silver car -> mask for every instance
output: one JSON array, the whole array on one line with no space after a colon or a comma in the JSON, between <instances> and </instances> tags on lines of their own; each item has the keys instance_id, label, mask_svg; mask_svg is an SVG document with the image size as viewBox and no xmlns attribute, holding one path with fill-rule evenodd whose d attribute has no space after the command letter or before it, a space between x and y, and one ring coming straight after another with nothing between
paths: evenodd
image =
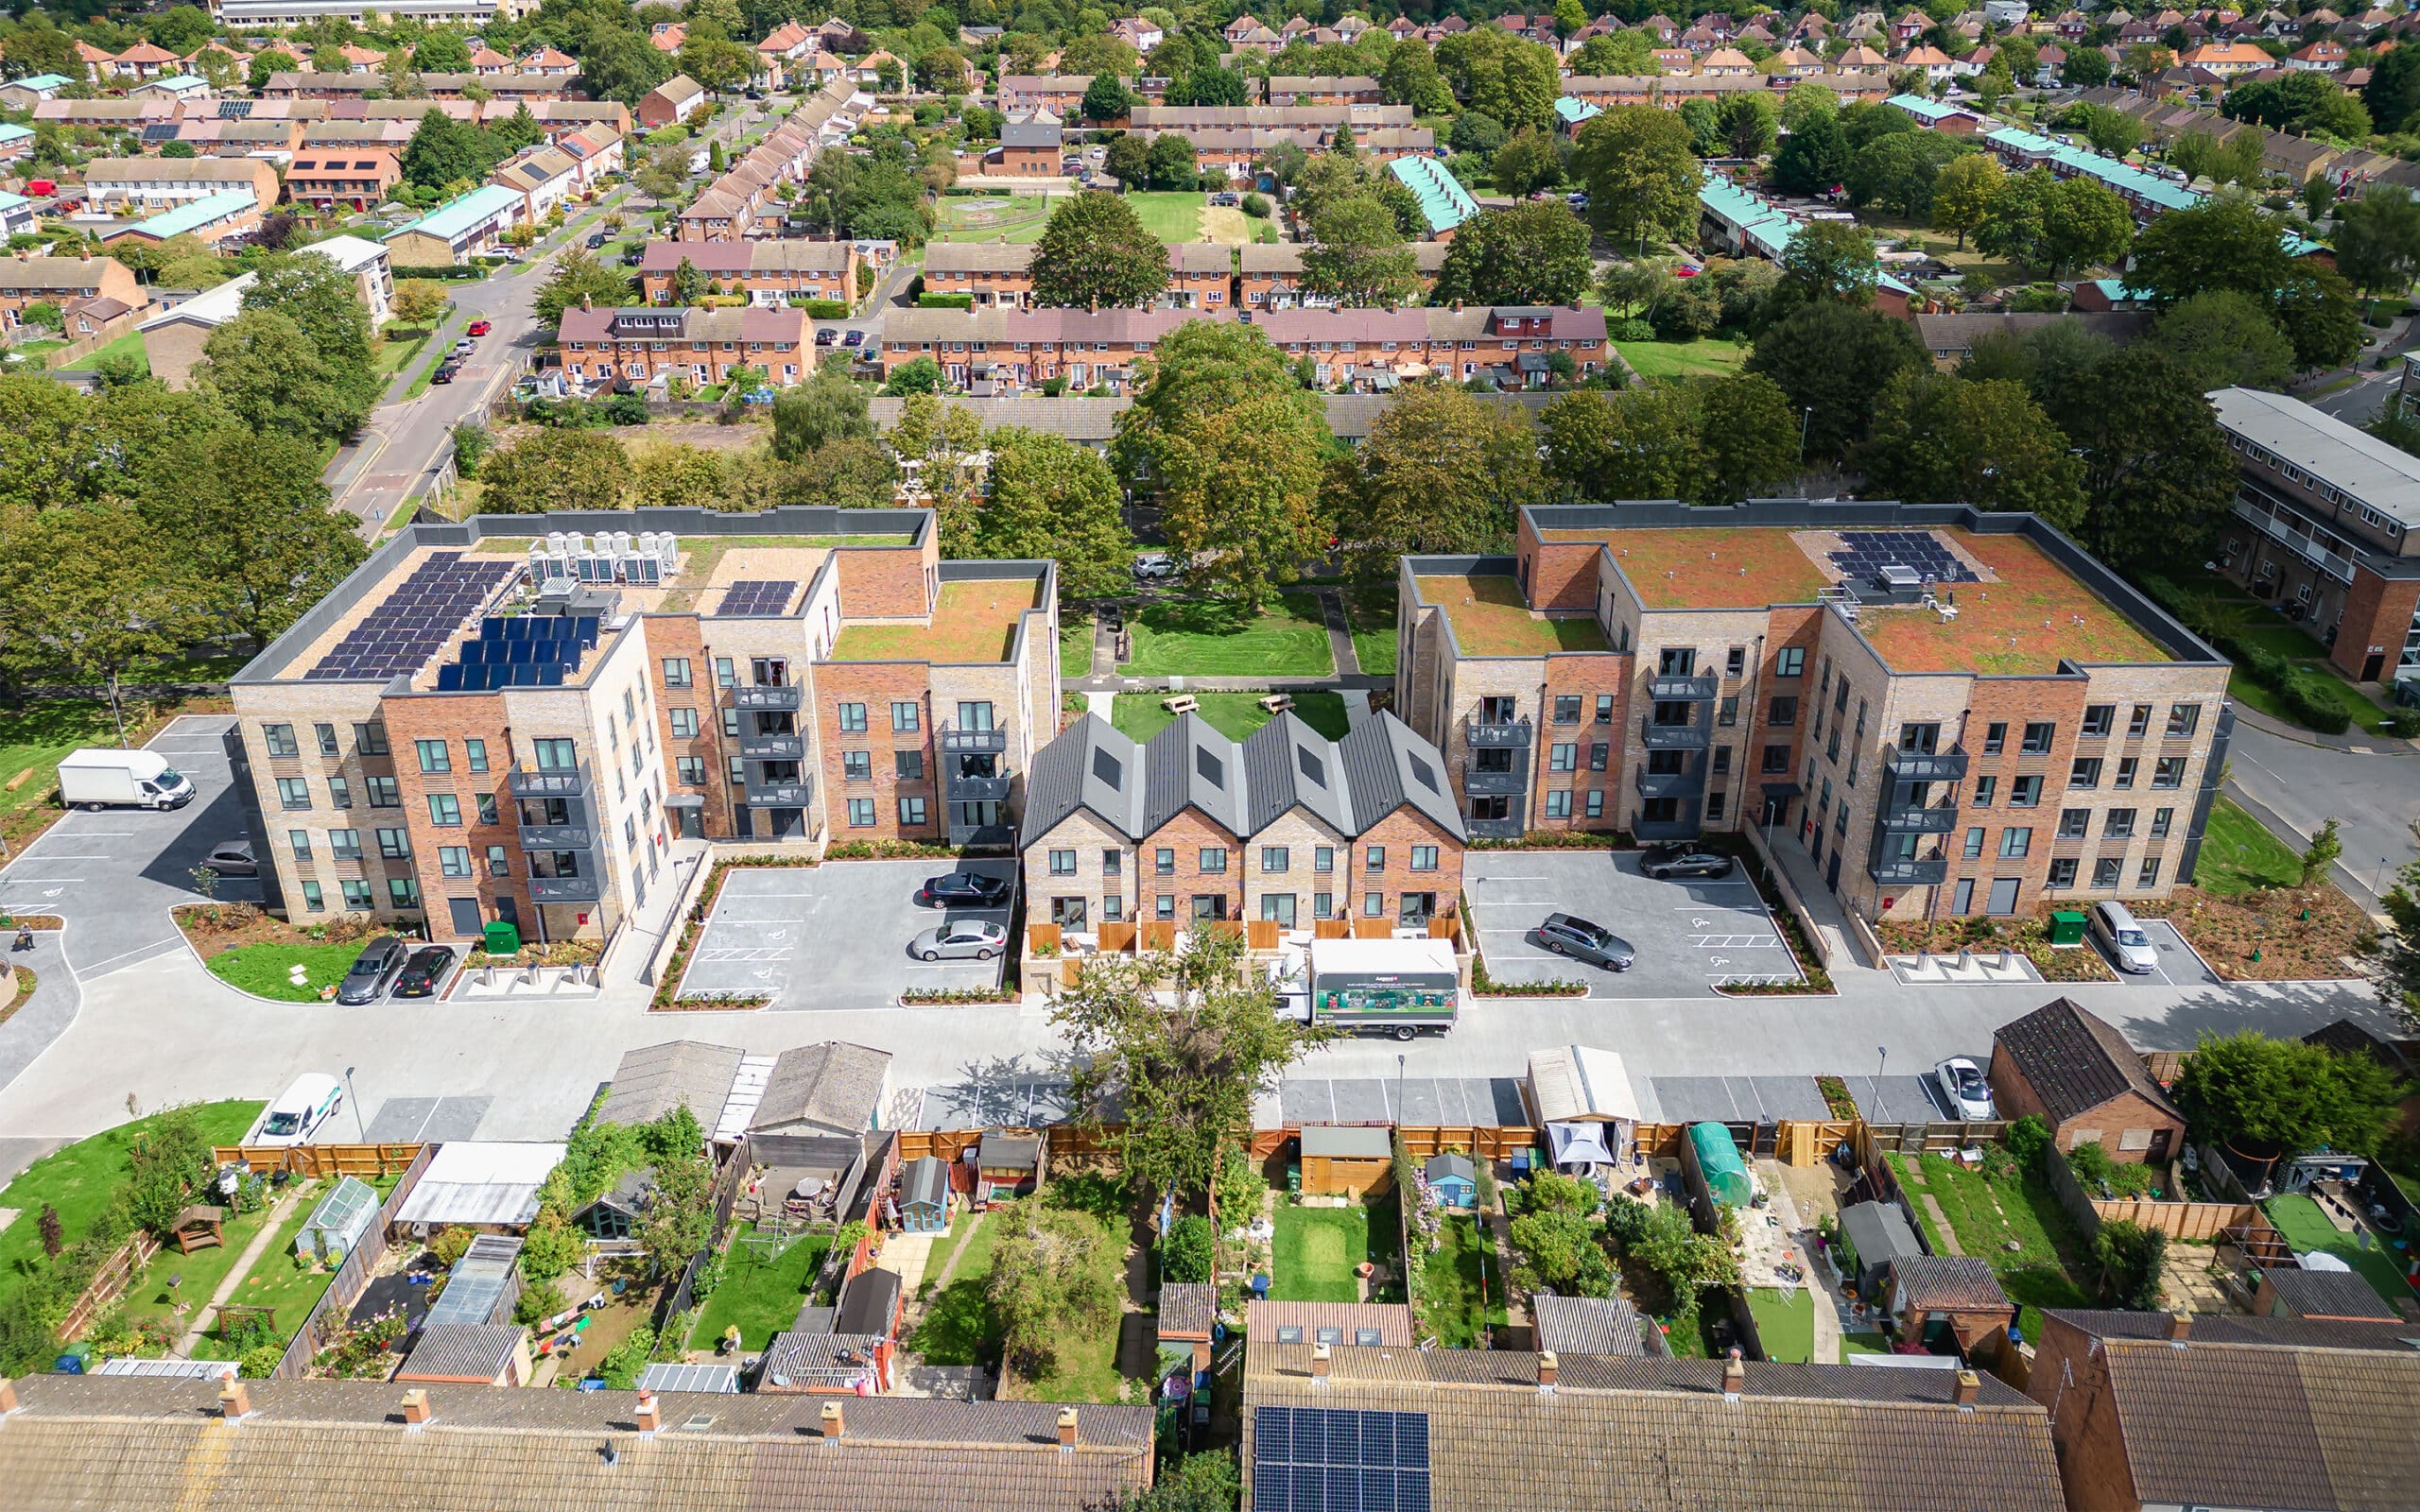
<instances>
[{"instance_id":1,"label":"silver car","mask_svg":"<svg viewBox=\"0 0 2420 1512\"><path fill-rule=\"evenodd\" d=\"M1940 1089L1954 1117L1968 1121L1992 1121L1996 1115L1989 1087L1985 1076L1973 1060L1965 1057L1952 1057L1937 1064L1935 1074Z\"/></svg>"},{"instance_id":2,"label":"silver car","mask_svg":"<svg viewBox=\"0 0 2420 1512\"><path fill-rule=\"evenodd\" d=\"M929 962L946 958L994 959L1006 949L1007 930L1001 923L973 919L959 919L922 932L911 943L909 953L918 959Z\"/></svg>"},{"instance_id":3,"label":"silver car","mask_svg":"<svg viewBox=\"0 0 2420 1512\"><path fill-rule=\"evenodd\" d=\"M2113 961L2122 971L2135 974L2150 974L2158 969L2156 951L2147 934L2123 903L2106 900L2094 904L2089 915L2090 928Z\"/></svg>"}]
</instances>

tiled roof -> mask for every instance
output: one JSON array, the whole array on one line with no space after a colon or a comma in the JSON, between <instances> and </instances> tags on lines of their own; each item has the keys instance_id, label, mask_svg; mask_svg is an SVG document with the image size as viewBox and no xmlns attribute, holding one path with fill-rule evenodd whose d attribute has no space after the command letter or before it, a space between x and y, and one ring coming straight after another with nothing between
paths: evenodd
<instances>
[{"instance_id":1,"label":"tiled roof","mask_svg":"<svg viewBox=\"0 0 2420 1512\"><path fill-rule=\"evenodd\" d=\"M1399 1303L1340 1303L1283 1301L1256 1299L1249 1303L1246 1320L1247 1337L1275 1346L1280 1329L1302 1329L1304 1349L1322 1341L1321 1330L1334 1331L1338 1337L1325 1342L1355 1347L1358 1331L1377 1330L1377 1349L1404 1349L1414 1345L1418 1330L1409 1307Z\"/></svg>"},{"instance_id":2,"label":"tiled roof","mask_svg":"<svg viewBox=\"0 0 2420 1512\"><path fill-rule=\"evenodd\" d=\"M845 1042L828 1041L786 1050L778 1057L750 1126L752 1131L803 1123L827 1133L855 1135L871 1127L890 1061L890 1053Z\"/></svg>"},{"instance_id":3,"label":"tiled roof","mask_svg":"<svg viewBox=\"0 0 2420 1512\"><path fill-rule=\"evenodd\" d=\"M2326 1271L2280 1266L2264 1272L2266 1280L2290 1315L2298 1318L2344 1319L2377 1319L2393 1323L2400 1317L2382 1298L2360 1273L2350 1271Z\"/></svg>"},{"instance_id":4,"label":"tiled roof","mask_svg":"<svg viewBox=\"0 0 2420 1512\"><path fill-rule=\"evenodd\" d=\"M1217 1286L1206 1283L1169 1283L1163 1286L1158 1308L1158 1335L1163 1338L1205 1339L1210 1336L1217 1314Z\"/></svg>"},{"instance_id":5,"label":"tiled roof","mask_svg":"<svg viewBox=\"0 0 2420 1512\"><path fill-rule=\"evenodd\" d=\"M939 271L1025 272L1030 267L1035 249L1032 243L977 242L973 243L932 242L925 249L925 269L928 274Z\"/></svg>"},{"instance_id":6,"label":"tiled roof","mask_svg":"<svg viewBox=\"0 0 2420 1512\"><path fill-rule=\"evenodd\" d=\"M711 1131L729 1095L744 1055L736 1048L697 1041L680 1040L635 1048L624 1054L612 1080L610 1092L596 1116L598 1122L628 1125L643 1125L683 1104Z\"/></svg>"},{"instance_id":7,"label":"tiled roof","mask_svg":"<svg viewBox=\"0 0 2420 1512\"><path fill-rule=\"evenodd\" d=\"M1996 1037L2044 1107L2055 1127L2132 1090L2173 1115L2174 1106L2147 1074L2134 1050L2115 1028L2064 996L2000 1028Z\"/></svg>"},{"instance_id":8,"label":"tiled roof","mask_svg":"<svg viewBox=\"0 0 2420 1512\"><path fill-rule=\"evenodd\" d=\"M1988 1263L1979 1257L1927 1255L1901 1255L1891 1262L1896 1305L1940 1312L2014 1312L2014 1308Z\"/></svg>"},{"instance_id":9,"label":"tiled roof","mask_svg":"<svg viewBox=\"0 0 2420 1512\"><path fill-rule=\"evenodd\" d=\"M562 340L654 339L706 342L726 341L758 342L799 341L807 321L804 312L795 309L629 306L598 309L566 309L558 331ZM659 318L658 323L648 320L649 314Z\"/></svg>"},{"instance_id":10,"label":"tiled roof","mask_svg":"<svg viewBox=\"0 0 2420 1512\"><path fill-rule=\"evenodd\" d=\"M2194 1314L2189 1321L2189 1337L2194 1341L2288 1348L2318 1348L2409 1353L2420 1352L2420 1329L2400 1319L2374 1321L2225 1314ZM2169 1339L2170 1317L2165 1314L2107 1310L2052 1310L2044 1314L2098 1338Z\"/></svg>"},{"instance_id":11,"label":"tiled roof","mask_svg":"<svg viewBox=\"0 0 2420 1512\"><path fill-rule=\"evenodd\" d=\"M1536 1341L1541 1349L1553 1350L1563 1357L1592 1354L1640 1356L1647 1354L1638 1312L1624 1299L1564 1296L1544 1291L1533 1297L1531 1307Z\"/></svg>"}]
</instances>

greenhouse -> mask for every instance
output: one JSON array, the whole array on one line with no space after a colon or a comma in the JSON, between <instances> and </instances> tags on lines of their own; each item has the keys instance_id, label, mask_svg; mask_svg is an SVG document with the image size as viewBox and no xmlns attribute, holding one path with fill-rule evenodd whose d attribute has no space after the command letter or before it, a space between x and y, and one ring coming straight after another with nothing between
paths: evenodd
<instances>
[{"instance_id":1,"label":"greenhouse","mask_svg":"<svg viewBox=\"0 0 2420 1512\"><path fill-rule=\"evenodd\" d=\"M1704 1122L1691 1125L1687 1134L1710 1194L1717 1203L1731 1207L1747 1206L1754 1198L1754 1185L1728 1129L1720 1123Z\"/></svg>"},{"instance_id":2,"label":"greenhouse","mask_svg":"<svg viewBox=\"0 0 2420 1512\"><path fill-rule=\"evenodd\" d=\"M318 1205L296 1237L296 1252L300 1257L334 1265L343 1263L377 1220L381 1199L372 1188L356 1177L344 1177Z\"/></svg>"}]
</instances>

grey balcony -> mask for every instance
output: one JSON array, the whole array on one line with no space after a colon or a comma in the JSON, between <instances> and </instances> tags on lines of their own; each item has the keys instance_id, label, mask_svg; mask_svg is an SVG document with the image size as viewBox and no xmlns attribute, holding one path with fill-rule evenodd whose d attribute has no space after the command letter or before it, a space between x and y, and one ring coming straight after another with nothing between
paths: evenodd
<instances>
[{"instance_id":1,"label":"grey balcony","mask_svg":"<svg viewBox=\"0 0 2420 1512\"><path fill-rule=\"evenodd\" d=\"M733 690L734 707L743 711L796 711L802 706L803 690L797 685L735 686Z\"/></svg>"},{"instance_id":2,"label":"grey balcony","mask_svg":"<svg viewBox=\"0 0 2420 1512\"><path fill-rule=\"evenodd\" d=\"M1463 776L1463 787L1466 793L1475 796L1504 796L1520 795L1527 791L1529 781L1527 773L1521 770L1506 771L1489 771L1467 768Z\"/></svg>"},{"instance_id":3,"label":"grey balcony","mask_svg":"<svg viewBox=\"0 0 2420 1512\"><path fill-rule=\"evenodd\" d=\"M1702 793L1703 786L1703 772L1699 764L1689 762L1683 771L1672 773L1652 773L1642 767L1634 772L1634 786L1639 796L1646 799L1666 798L1692 798Z\"/></svg>"},{"instance_id":4,"label":"grey balcony","mask_svg":"<svg viewBox=\"0 0 2420 1512\"><path fill-rule=\"evenodd\" d=\"M1005 801L1010 796L1011 778L1008 773L991 777L950 776L944 779L947 801Z\"/></svg>"},{"instance_id":5,"label":"grey balcony","mask_svg":"<svg viewBox=\"0 0 2420 1512\"><path fill-rule=\"evenodd\" d=\"M972 825L952 821L948 827L948 842L953 846L983 848L1009 847L1015 843L1015 831L1008 825Z\"/></svg>"},{"instance_id":6,"label":"grey balcony","mask_svg":"<svg viewBox=\"0 0 2420 1512\"><path fill-rule=\"evenodd\" d=\"M804 753L804 736L794 733L743 733L739 738L739 751L744 758L769 760L801 760Z\"/></svg>"},{"instance_id":7,"label":"grey balcony","mask_svg":"<svg viewBox=\"0 0 2420 1512\"><path fill-rule=\"evenodd\" d=\"M1872 862L1869 873L1876 883L1888 885L1934 885L1945 881L1949 865L1946 858L1915 859L1892 858Z\"/></svg>"},{"instance_id":8,"label":"grey balcony","mask_svg":"<svg viewBox=\"0 0 2420 1512\"><path fill-rule=\"evenodd\" d=\"M812 803L813 782L804 780L786 782L769 782L751 779L744 785L746 801L750 807L804 808Z\"/></svg>"},{"instance_id":9,"label":"grey balcony","mask_svg":"<svg viewBox=\"0 0 2420 1512\"><path fill-rule=\"evenodd\" d=\"M1927 834L1946 833L1955 827L1960 810L1956 805L1945 803L1924 805L1893 805L1886 803L1879 812L1879 827L1887 833Z\"/></svg>"},{"instance_id":10,"label":"grey balcony","mask_svg":"<svg viewBox=\"0 0 2420 1512\"><path fill-rule=\"evenodd\" d=\"M1648 686L1650 699L1656 701L1711 702L1718 695L1718 679L1709 676L1668 675L1658 674L1650 677Z\"/></svg>"},{"instance_id":11,"label":"grey balcony","mask_svg":"<svg viewBox=\"0 0 2420 1512\"><path fill-rule=\"evenodd\" d=\"M940 729L940 749L943 756L962 754L994 754L1005 752L1008 747L1008 732L998 729L967 729L946 721Z\"/></svg>"},{"instance_id":12,"label":"grey balcony","mask_svg":"<svg viewBox=\"0 0 2420 1512\"><path fill-rule=\"evenodd\" d=\"M532 901L539 903L595 902L601 898L600 878L593 874L572 877L532 877L527 880Z\"/></svg>"},{"instance_id":13,"label":"grey balcony","mask_svg":"<svg viewBox=\"0 0 2420 1512\"><path fill-rule=\"evenodd\" d=\"M1694 804L1689 804L1682 816L1670 821L1658 822L1640 818L1632 825L1634 837L1644 841L1658 841L1694 838L1701 833L1701 821Z\"/></svg>"},{"instance_id":14,"label":"grey balcony","mask_svg":"<svg viewBox=\"0 0 2420 1512\"><path fill-rule=\"evenodd\" d=\"M1907 751L1893 747L1886 749L1884 763L1887 779L1907 782L1960 782L1967 774L1968 755L1960 747L1942 752Z\"/></svg>"},{"instance_id":15,"label":"grey balcony","mask_svg":"<svg viewBox=\"0 0 2420 1512\"><path fill-rule=\"evenodd\" d=\"M1642 739L1647 749L1700 751L1707 749L1710 744L1710 727L1704 723L1683 725L1659 724L1650 719L1642 721Z\"/></svg>"},{"instance_id":16,"label":"grey balcony","mask_svg":"<svg viewBox=\"0 0 2420 1512\"><path fill-rule=\"evenodd\" d=\"M594 833L584 825L523 824L519 830L520 844L525 851L558 850L588 850L595 843Z\"/></svg>"},{"instance_id":17,"label":"grey balcony","mask_svg":"<svg viewBox=\"0 0 2420 1512\"><path fill-rule=\"evenodd\" d=\"M1465 721L1465 734L1468 745L1473 748L1526 748L1532 744L1532 728L1527 717L1511 723L1486 723L1474 718Z\"/></svg>"},{"instance_id":18,"label":"grey balcony","mask_svg":"<svg viewBox=\"0 0 2420 1512\"><path fill-rule=\"evenodd\" d=\"M1465 823L1468 833L1474 838L1494 839L1519 839L1525 832L1523 820L1516 817L1502 819L1467 819Z\"/></svg>"},{"instance_id":19,"label":"grey balcony","mask_svg":"<svg viewBox=\"0 0 2420 1512\"><path fill-rule=\"evenodd\" d=\"M576 770L528 770L517 767L508 774L509 792L515 798L583 798L590 790L588 771L584 765Z\"/></svg>"}]
</instances>

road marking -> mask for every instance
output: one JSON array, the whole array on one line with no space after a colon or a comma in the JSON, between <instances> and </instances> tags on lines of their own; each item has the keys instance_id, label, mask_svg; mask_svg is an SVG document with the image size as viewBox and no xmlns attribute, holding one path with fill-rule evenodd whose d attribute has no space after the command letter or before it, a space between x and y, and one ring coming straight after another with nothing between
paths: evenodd
<instances>
[{"instance_id":1,"label":"road marking","mask_svg":"<svg viewBox=\"0 0 2420 1512\"><path fill-rule=\"evenodd\" d=\"M114 858L107 854L90 853L85 854L48 852L26 852L25 858L28 860L39 859L44 860L64 859L110 860Z\"/></svg>"},{"instance_id":2,"label":"road marking","mask_svg":"<svg viewBox=\"0 0 2420 1512\"><path fill-rule=\"evenodd\" d=\"M79 883L87 879L79 877L72 878L54 878L9 876L5 879L7 884Z\"/></svg>"},{"instance_id":3,"label":"road marking","mask_svg":"<svg viewBox=\"0 0 2420 1512\"><path fill-rule=\"evenodd\" d=\"M152 942L91 964L80 970L87 973L100 973L102 969L136 956L155 955L175 948L182 942L179 940L162 940Z\"/></svg>"},{"instance_id":4,"label":"road marking","mask_svg":"<svg viewBox=\"0 0 2420 1512\"><path fill-rule=\"evenodd\" d=\"M134 832L95 832L77 830L70 833L77 837L130 837ZM59 828L64 832L66 826L62 823Z\"/></svg>"}]
</instances>

